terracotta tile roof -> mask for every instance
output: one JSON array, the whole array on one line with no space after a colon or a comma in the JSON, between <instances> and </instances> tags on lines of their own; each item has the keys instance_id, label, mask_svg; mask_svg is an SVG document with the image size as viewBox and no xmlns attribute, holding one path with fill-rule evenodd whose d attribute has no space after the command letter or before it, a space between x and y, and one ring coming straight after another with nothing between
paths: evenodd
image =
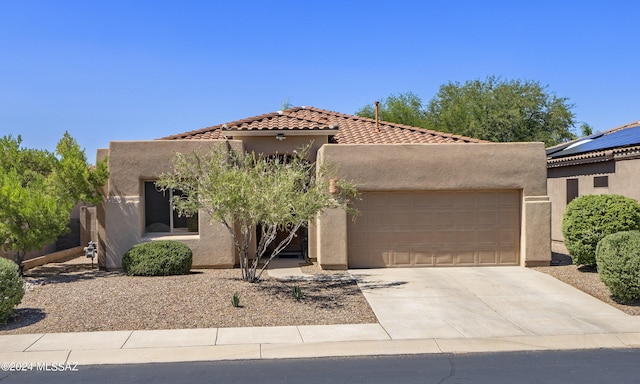
<instances>
[{"instance_id":1,"label":"terracotta tile roof","mask_svg":"<svg viewBox=\"0 0 640 384\"><path fill-rule=\"evenodd\" d=\"M376 129L376 121L372 119L339 113L312 107L295 107L286 110L256 116L179 134L161 138L161 140L183 139L195 140L200 139L221 139L227 136L233 136L233 132L278 131L294 130L301 131L325 131L332 137L331 142L342 144L382 144L411 143L478 143L487 142L482 140L393 123L379 121L379 133Z\"/></svg>"},{"instance_id":2,"label":"terracotta tile roof","mask_svg":"<svg viewBox=\"0 0 640 384\"><path fill-rule=\"evenodd\" d=\"M640 139L631 142L628 145L593 150L574 154L573 155L563 156L563 151L569 150L571 146L577 146L582 142L598 140L600 138L606 137L611 134L632 128L636 129L640 125L640 121L636 121L606 131L597 133L547 148L547 168L551 168L581 164L608 161L615 159L630 158L640 157Z\"/></svg>"}]
</instances>

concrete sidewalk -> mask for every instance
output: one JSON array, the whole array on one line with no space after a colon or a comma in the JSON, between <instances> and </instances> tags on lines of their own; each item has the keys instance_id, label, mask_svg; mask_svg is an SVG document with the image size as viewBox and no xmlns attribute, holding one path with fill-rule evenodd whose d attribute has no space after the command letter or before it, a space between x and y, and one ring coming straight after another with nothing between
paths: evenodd
<instances>
[{"instance_id":1,"label":"concrete sidewalk","mask_svg":"<svg viewBox=\"0 0 640 384\"><path fill-rule=\"evenodd\" d=\"M91 332L48 334L10 335L0 336L0 363L67 364L91 365L100 364L121 364L250 359L306 358L338 356L483 352L512 351L640 347L640 333L624 333L476 338L433 338L392 340L380 324L361 324L355 325L270 327L260 328L234 328L140 331Z\"/></svg>"},{"instance_id":2,"label":"concrete sidewalk","mask_svg":"<svg viewBox=\"0 0 640 384\"><path fill-rule=\"evenodd\" d=\"M34 334L0 336L0 363L63 363L86 365L253 359L300 358L337 356L479 352L640 347L640 318L627 315L569 286L541 273L521 267L500 267L496 268L461 268L387 269L351 270L380 322L371 324L245 328L226 328ZM269 271L270 276L306 278L296 267L285 263Z\"/></svg>"}]
</instances>

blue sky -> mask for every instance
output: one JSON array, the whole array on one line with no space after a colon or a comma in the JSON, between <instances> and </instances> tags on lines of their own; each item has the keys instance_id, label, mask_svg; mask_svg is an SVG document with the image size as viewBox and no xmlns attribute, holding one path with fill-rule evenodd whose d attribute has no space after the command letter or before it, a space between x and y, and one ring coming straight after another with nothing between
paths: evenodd
<instances>
[{"instance_id":1,"label":"blue sky","mask_svg":"<svg viewBox=\"0 0 640 384\"><path fill-rule=\"evenodd\" d=\"M0 0L0 135L22 135L24 146L53 150L66 129L85 149L92 162L97 148L107 148L110 141L152 139L277 110L288 100L292 105L307 105L351 114L363 106L392 94L413 91L427 103L442 85L450 81L462 82L494 75L508 79L537 80L557 96L570 98L577 121L591 124L595 130L604 130L640 119L639 101L640 77L640 34L635 20L640 13L640 2L634 1L387 1L295 1L83 0Z\"/></svg>"}]
</instances>

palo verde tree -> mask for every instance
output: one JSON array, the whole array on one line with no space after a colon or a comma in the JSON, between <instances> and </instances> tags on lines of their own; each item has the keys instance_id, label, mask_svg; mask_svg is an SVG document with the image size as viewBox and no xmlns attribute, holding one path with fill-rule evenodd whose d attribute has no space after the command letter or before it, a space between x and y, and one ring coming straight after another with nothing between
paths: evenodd
<instances>
[{"instance_id":1,"label":"palo verde tree","mask_svg":"<svg viewBox=\"0 0 640 384\"><path fill-rule=\"evenodd\" d=\"M74 205L79 202L97 203L100 198L99 189L107 179L108 175L105 161L99 163L94 167L89 167L84 152L69 134L65 133L57 145L55 154L44 150L21 148L21 136L15 138L10 135L0 138L0 247L14 252L14 261L20 266L26 252L39 249L48 243L55 241L57 237L67 232L70 213Z\"/></svg>"},{"instance_id":2,"label":"palo verde tree","mask_svg":"<svg viewBox=\"0 0 640 384\"><path fill-rule=\"evenodd\" d=\"M299 228L306 225L327 208L341 208L353 212L348 203L356 194L356 189L351 183L333 178L335 173L331 168L307 160L308 147L290 156L265 156L252 153L240 153L230 148L226 149L216 149L204 156L197 153L187 155L176 153L173 171L162 175L155 184L161 189L181 190L183 194L173 197L173 205L180 215L191 216L199 210L206 212L210 220L222 223L231 235L238 251L243 281L258 282L269 262L290 243ZM275 239L278 231L285 231L288 235L269 252L268 247ZM250 245L257 229L259 234L255 253L250 254Z\"/></svg>"}]
</instances>

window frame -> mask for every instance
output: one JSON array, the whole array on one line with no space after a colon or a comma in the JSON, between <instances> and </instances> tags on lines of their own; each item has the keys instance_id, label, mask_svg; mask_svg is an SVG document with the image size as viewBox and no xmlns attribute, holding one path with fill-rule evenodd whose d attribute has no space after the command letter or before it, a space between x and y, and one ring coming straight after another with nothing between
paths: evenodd
<instances>
[{"instance_id":1,"label":"window frame","mask_svg":"<svg viewBox=\"0 0 640 384\"><path fill-rule=\"evenodd\" d=\"M155 184L156 180L142 180L142 186L144 201L143 207L144 211L143 220L144 218L144 233L147 235L151 234L166 235L199 235L199 214L197 213L193 216L189 217L195 217L196 223L196 231L189 231L188 223L186 227L175 227L175 216L177 216L173 203L174 190L170 188L166 191L160 192ZM161 207L149 207L150 199L147 195L148 194L147 187L148 184L152 184L156 192L163 195L168 192L167 206L169 219L168 222L169 231L149 231L148 227L155 223L147 223L149 209L157 209ZM155 204L162 204L163 203L155 202Z\"/></svg>"},{"instance_id":2,"label":"window frame","mask_svg":"<svg viewBox=\"0 0 640 384\"><path fill-rule=\"evenodd\" d=\"M594 176L593 179L593 187L596 188L608 188L608 175L604 175L602 176Z\"/></svg>"}]
</instances>

